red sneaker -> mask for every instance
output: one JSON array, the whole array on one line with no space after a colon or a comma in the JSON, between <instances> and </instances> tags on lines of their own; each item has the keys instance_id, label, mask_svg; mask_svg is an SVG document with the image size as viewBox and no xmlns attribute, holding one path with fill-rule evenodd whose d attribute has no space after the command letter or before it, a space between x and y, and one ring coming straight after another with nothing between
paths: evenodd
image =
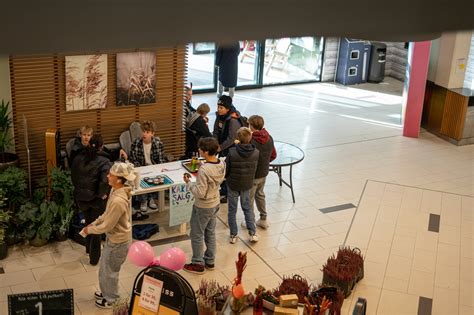
<instances>
[{"instance_id":1,"label":"red sneaker","mask_svg":"<svg viewBox=\"0 0 474 315\"><path fill-rule=\"evenodd\" d=\"M205 268L204 266L200 264L195 264L191 263L189 264L185 264L183 268L183 270L184 270L191 273L200 274L204 274L205 270Z\"/></svg>"}]
</instances>

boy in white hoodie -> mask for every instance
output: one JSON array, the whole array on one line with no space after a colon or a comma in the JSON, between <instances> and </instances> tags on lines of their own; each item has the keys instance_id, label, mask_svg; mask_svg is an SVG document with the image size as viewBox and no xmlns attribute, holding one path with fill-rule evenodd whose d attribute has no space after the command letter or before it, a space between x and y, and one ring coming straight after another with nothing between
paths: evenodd
<instances>
[{"instance_id":1,"label":"boy in white hoodie","mask_svg":"<svg viewBox=\"0 0 474 315\"><path fill-rule=\"evenodd\" d=\"M213 270L215 261L216 247L215 229L216 225L216 215L219 210L220 200L219 188L224 179L225 173L225 163L216 157L219 146L218 142L215 138L209 137L199 139L198 145L198 149L201 156L205 158L206 162L200 166L195 183L190 183L190 179L189 174L185 174L183 178L196 199L195 200L190 221L191 228L190 235L193 254L191 263L185 265L184 270L192 273L203 274L206 269ZM203 254L203 240L206 246L206 250Z\"/></svg>"}]
</instances>

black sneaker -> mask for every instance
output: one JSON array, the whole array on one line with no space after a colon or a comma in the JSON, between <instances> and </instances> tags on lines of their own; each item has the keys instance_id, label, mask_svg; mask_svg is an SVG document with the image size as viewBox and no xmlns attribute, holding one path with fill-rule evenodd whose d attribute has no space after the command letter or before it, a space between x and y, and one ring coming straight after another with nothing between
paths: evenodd
<instances>
[{"instance_id":1,"label":"black sneaker","mask_svg":"<svg viewBox=\"0 0 474 315\"><path fill-rule=\"evenodd\" d=\"M106 302L108 301L104 298L94 301L96 302L95 303L96 307L104 309L112 309L112 303Z\"/></svg>"},{"instance_id":2,"label":"black sneaker","mask_svg":"<svg viewBox=\"0 0 474 315\"><path fill-rule=\"evenodd\" d=\"M191 273L200 274L204 274L205 270L205 268L204 266L200 264L195 264L191 263L189 264L185 264L183 268L183 270L184 270Z\"/></svg>"},{"instance_id":3,"label":"black sneaker","mask_svg":"<svg viewBox=\"0 0 474 315\"><path fill-rule=\"evenodd\" d=\"M215 269L215 265L213 264L207 264L206 262L205 267L207 270L214 270Z\"/></svg>"},{"instance_id":4,"label":"black sneaker","mask_svg":"<svg viewBox=\"0 0 474 315\"><path fill-rule=\"evenodd\" d=\"M147 220L149 217L149 215L145 214L144 215L141 211L137 211L136 213L132 215L132 220L136 221Z\"/></svg>"},{"instance_id":5,"label":"black sneaker","mask_svg":"<svg viewBox=\"0 0 474 315\"><path fill-rule=\"evenodd\" d=\"M100 291L95 291L94 296L96 299L103 299L104 297Z\"/></svg>"}]
</instances>

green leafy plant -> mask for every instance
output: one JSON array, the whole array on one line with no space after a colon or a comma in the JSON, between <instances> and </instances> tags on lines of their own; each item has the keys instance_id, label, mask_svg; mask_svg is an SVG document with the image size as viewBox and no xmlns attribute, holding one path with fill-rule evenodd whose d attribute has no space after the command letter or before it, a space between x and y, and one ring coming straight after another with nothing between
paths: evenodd
<instances>
[{"instance_id":1,"label":"green leafy plant","mask_svg":"<svg viewBox=\"0 0 474 315\"><path fill-rule=\"evenodd\" d=\"M5 232L8 224L10 220L10 215L9 213L6 209L6 202L5 202L7 199L3 190L0 189L0 244L4 243L5 236Z\"/></svg>"},{"instance_id":2,"label":"green leafy plant","mask_svg":"<svg viewBox=\"0 0 474 315\"><path fill-rule=\"evenodd\" d=\"M51 172L51 202L54 202L57 207L56 212L55 211L56 216L54 219L54 226L56 230L63 234L67 232L74 213L73 208L74 201L73 198L74 187L71 178L70 172L63 170L59 168L54 168Z\"/></svg>"},{"instance_id":3,"label":"green leafy plant","mask_svg":"<svg viewBox=\"0 0 474 315\"><path fill-rule=\"evenodd\" d=\"M8 197L7 206L8 210L14 213L17 207L25 202L26 198L26 191L27 187L26 178L26 173L24 170L14 166L12 166L0 173L0 187Z\"/></svg>"},{"instance_id":4,"label":"green leafy plant","mask_svg":"<svg viewBox=\"0 0 474 315\"><path fill-rule=\"evenodd\" d=\"M12 123L12 119L10 116L10 112L9 108L11 103L2 100L0 104L0 152L2 161L5 161L5 153L10 147L12 143L12 138L10 134L10 130Z\"/></svg>"}]
</instances>

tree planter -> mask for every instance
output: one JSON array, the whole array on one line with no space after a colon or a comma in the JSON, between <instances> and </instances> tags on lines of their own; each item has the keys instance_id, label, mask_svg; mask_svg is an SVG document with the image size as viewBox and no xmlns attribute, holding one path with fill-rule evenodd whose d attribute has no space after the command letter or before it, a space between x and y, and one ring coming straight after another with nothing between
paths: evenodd
<instances>
[{"instance_id":1,"label":"tree planter","mask_svg":"<svg viewBox=\"0 0 474 315\"><path fill-rule=\"evenodd\" d=\"M8 246L5 242L0 244L0 260L1 260L5 258L8 256Z\"/></svg>"},{"instance_id":2,"label":"tree planter","mask_svg":"<svg viewBox=\"0 0 474 315\"><path fill-rule=\"evenodd\" d=\"M42 239L40 238L36 235L33 239L29 240L30 245L34 246L35 247L40 247L46 245L48 242L48 240Z\"/></svg>"},{"instance_id":3,"label":"tree planter","mask_svg":"<svg viewBox=\"0 0 474 315\"><path fill-rule=\"evenodd\" d=\"M57 231L55 233L55 239L60 242L65 241L68 239L68 233L67 231L63 232Z\"/></svg>"},{"instance_id":4,"label":"tree planter","mask_svg":"<svg viewBox=\"0 0 474 315\"><path fill-rule=\"evenodd\" d=\"M1 172L11 166L18 166L19 162L18 157L16 154L10 153L2 153L4 154L0 154L0 172Z\"/></svg>"}]
</instances>

